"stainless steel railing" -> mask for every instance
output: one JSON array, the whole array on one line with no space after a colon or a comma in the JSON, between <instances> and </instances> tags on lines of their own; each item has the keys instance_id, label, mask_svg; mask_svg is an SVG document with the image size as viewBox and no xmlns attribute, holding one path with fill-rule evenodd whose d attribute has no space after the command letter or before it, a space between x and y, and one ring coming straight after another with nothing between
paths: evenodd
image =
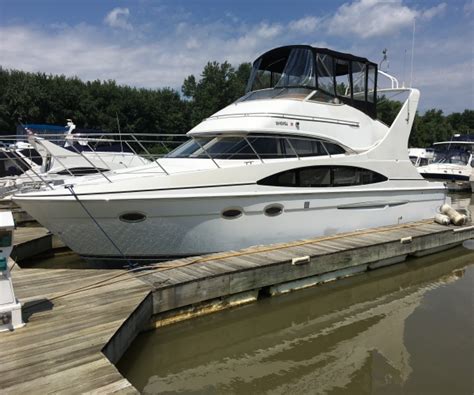
<instances>
[{"instance_id":1,"label":"stainless steel railing","mask_svg":"<svg viewBox=\"0 0 474 395\"><path fill-rule=\"evenodd\" d=\"M198 149L185 158L208 158L218 169L222 164L221 160L257 160L265 164L268 160L293 158L299 160L307 156L332 156L331 151L327 146L335 142L308 137L298 136L272 135L260 133L222 133L193 135L171 134L129 134L78 133L70 135L52 135L30 136L30 140L35 139L36 143L42 146L58 168L63 169L70 177L75 175L68 166L68 154L62 151L60 156L55 154L42 145L42 139L55 143L59 146L67 149L71 157L80 158L91 169L91 173L100 174L106 182L112 183L110 167L103 155L116 153L129 154L142 164L157 165L165 175L169 175L170 171L160 159L170 153L173 149L190 139L195 143ZM33 150L31 146L18 143L25 142L24 136L2 136L0 152L8 152L17 160L23 163L20 169L25 167L25 162L29 170L22 173L23 180L28 179L32 182L38 182L49 188L53 188L44 164L45 158ZM235 139L235 143L239 145L239 150L232 152L232 143L229 150L217 153L214 146L225 139L230 140ZM273 152L263 152L261 139L279 140L270 142L276 147L284 145L286 149ZM11 161L11 157L0 155L0 171L6 173L6 162ZM18 175L9 176L5 173L2 180L18 180ZM120 147L120 151L110 151L114 144ZM317 146L318 151L311 151L311 145ZM305 152L300 146L310 148ZM348 154L351 150L344 149ZM167 157L182 157L172 155Z\"/></svg>"}]
</instances>

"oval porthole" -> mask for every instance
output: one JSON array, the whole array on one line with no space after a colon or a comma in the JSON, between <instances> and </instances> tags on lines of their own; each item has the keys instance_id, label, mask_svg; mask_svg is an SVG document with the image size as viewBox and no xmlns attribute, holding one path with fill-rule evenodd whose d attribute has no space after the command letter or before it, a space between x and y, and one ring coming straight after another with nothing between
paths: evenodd
<instances>
[{"instance_id":1,"label":"oval porthole","mask_svg":"<svg viewBox=\"0 0 474 395\"><path fill-rule=\"evenodd\" d=\"M275 205L272 205L265 207L264 212L265 215L268 216L273 217L282 214L283 210L283 206L278 204L273 204Z\"/></svg>"},{"instance_id":2,"label":"oval porthole","mask_svg":"<svg viewBox=\"0 0 474 395\"><path fill-rule=\"evenodd\" d=\"M146 215L142 213L138 212L128 212L130 213L125 213L119 216L119 220L123 222L128 222L132 223L144 221L146 219Z\"/></svg>"},{"instance_id":3,"label":"oval porthole","mask_svg":"<svg viewBox=\"0 0 474 395\"><path fill-rule=\"evenodd\" d=\"M226 219L235 219L240 217L243 213L241 209L235 208L230 208L223 211L222 212L222 217Z\"/></svg>"}]
</instances>

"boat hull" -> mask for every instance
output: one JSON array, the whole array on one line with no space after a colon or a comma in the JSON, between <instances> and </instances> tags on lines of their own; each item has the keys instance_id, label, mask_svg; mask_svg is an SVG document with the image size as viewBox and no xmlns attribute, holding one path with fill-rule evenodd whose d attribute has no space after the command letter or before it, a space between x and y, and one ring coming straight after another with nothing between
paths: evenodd
<instances>
[{"instance_id":1,"label":"boat hull","mask_svg":"<svg viewBox=\"0 0 474 395\"><path fill-rule=\"evenodd\" d=\"M432 218L445 199L445 190L428 190L424 191L350 191L289 194L260 194L245 196L213 196L143 199L117 198L113 200L77 200L73 198L58 200L52 204L47 200L18 199L18 203L44 226L57 235L74 251L86 258L118 260L129 259L145 260L204 254L213 252L239 249L255 245L289 241L320 236L331 235L343 232ZM123 214L139 213L147 218L137 222L123 222ZM225 219L221 213L228 209L239 209L243 214L233 219ZM282 213L271 217L265 213L265 209L274 205L282 207Z\"/></svg>"}]
</instances>

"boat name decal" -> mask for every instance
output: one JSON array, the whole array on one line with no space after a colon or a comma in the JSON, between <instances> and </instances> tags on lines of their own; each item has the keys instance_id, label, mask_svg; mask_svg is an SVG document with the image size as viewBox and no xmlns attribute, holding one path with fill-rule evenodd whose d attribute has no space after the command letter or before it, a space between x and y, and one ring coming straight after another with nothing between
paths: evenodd
<instances>
[{"instance_id":1,"label":"boat name decal","mask_svg":"<svg viewBox=\"0 0 474 395\"><path fill-rule=\"evenodd\" d=\"M292 126L294 125L293 122L288 123L287 121L277 121L275 122L276 126Z\"/></svg>"}]
</instances>

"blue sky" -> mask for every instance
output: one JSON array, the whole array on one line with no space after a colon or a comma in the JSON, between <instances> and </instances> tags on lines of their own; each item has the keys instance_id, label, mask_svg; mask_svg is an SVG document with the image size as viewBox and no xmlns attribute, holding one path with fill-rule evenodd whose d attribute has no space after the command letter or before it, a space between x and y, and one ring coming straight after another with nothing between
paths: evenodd
<instances>
[{"instance_id":1,"label":"blue sky","mask_svg":"<svg viewBox=\"0 0 474 395\"><path fill-rule=\"evenodd\" d=\"M327 0L220 1L216 0L133 1L91 0L0 0L0 66L8 68L76 76L84 80L113 79L122 84L150 88L171 87L179 90L184 79L191 74L199 75L207 61L228 61L234 65L253 60L261 53L276 46L291 44L308 44L325 47L366 57L376 62L381 60L383 48L388 48L390 72L409 85L413 21L416 25L413 85L421 90L420 111L436 107L447 113L474 108L474 0L437 1L393 0L386 1L368 0L331 1Z\"/></svg>"}]
</instances>

